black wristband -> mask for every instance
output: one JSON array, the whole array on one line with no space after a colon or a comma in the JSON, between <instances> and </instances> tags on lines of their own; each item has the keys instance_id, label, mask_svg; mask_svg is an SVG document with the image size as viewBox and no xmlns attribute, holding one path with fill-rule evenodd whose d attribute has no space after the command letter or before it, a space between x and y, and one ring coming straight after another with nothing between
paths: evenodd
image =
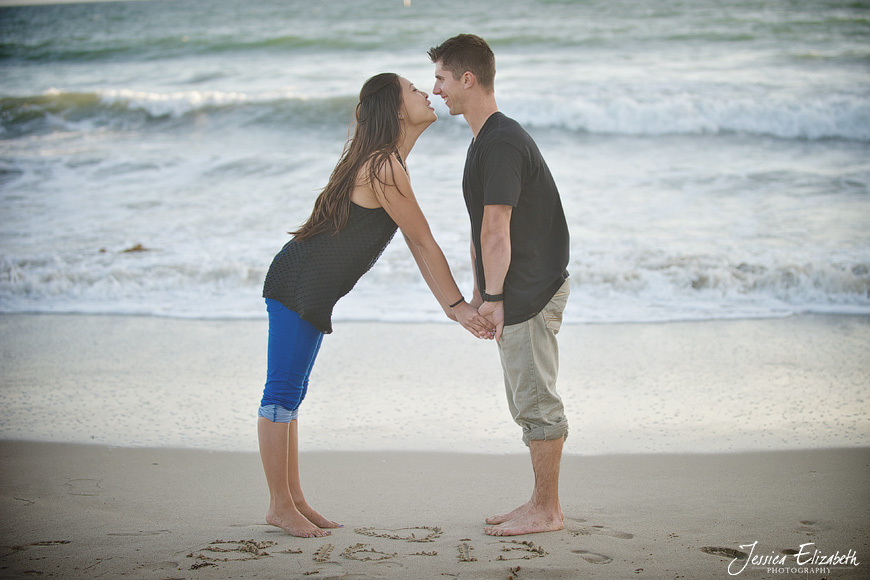
<instances>
[{"instance_id":1,"label":"black wristband","mask_svg":"<svg viewBox=\"0 0 870 580\"><path fill-rule=\"evenodd\" d=\"M449 308L454 308L460 304L464 302L464 297L461 296L459 300L453 304L450 305Z\"/></svg>"},{"instance_id":2,"label":"black wristband","mask_svg":"<svg viewBox=\"0 0 870 580\"><path fill-rule=\"evenodd\" d=\"M499 294L493 295L488 294L484 291L482 294L482 298L484 302L498 302L504 300L504 294L503 292Z\"/></svg>"}]
</instances>

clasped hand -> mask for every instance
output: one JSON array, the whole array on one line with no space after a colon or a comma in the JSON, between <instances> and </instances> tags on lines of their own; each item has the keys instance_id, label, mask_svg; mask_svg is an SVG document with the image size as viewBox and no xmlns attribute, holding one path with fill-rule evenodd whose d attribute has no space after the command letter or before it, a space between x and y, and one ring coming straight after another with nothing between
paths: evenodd
<instances>
[{"instance_id":1,"label":"clasped hand","mask_svg":"<svg viewBox=\"0 0 870 580\"><path fill-rule=\"evenodd\" d=\"M499 339L504 318L503 307L503 303L496 303L501 306L502 304L500 320L498 314L498 307L494 316L491 308L488 308L486 314L484 314L484 308L489 304L496 304L494 303L484 303L480 310L469 304L464 302L453 309L453 313L456 321L460 323L465 329L478 338L483 339Z\"/></svg>"}]
</instances>

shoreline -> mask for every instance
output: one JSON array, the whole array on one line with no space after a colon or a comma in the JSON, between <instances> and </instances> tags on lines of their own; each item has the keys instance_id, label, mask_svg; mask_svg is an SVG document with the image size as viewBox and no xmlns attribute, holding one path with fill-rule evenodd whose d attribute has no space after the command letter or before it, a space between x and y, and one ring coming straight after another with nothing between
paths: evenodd
<instances>
[{"instance_id":1,"label":"shoreline","mask_svg":"<svg viewBox=\"0 0 870 580\"><path fill-rule=\"evenodd\" d=\"M571 427L565 450L566 454L677 453L860 447L870 444L870 318L840 315L753 320L617 325L564 325L559 335L561 359L559 386ZM82 315L1 315L0 320L0 438L146 447L167 447L256 451L255 415L265 373L266 321L198 320ZM508 417L495 343L474 339L456 324L340 323L324 341L300 415L301 451L411 450L525 454L518 429ZM34 424L33 415L53 418Z\"/></svg>"},{"instance_id":2,"label":"shoreline","mask_svg":"<svg viewBox=\"0 0 870 580\"><path fill-rule=\"evenodd\" d=\"M559 387L571 427L564 453L587 456L641 453L692 453L864 447L870 443L870 316L815 315L777 319L592 325L564 324L559 335L561 358ZM266 320L196 320L104 315L0 314L0 439L90 443L136 447L169 447L256 452L256 410L265 373ZM495 343L477 340L454 324L337 323L335 332L325 338L300 415L301 451L366 450L446 451L467 453L526 454L518 429L508 415ZM51 417L50 421L33 422L32 416Z\"/></svg>"},{"instance_id":3,"label":"shoreline","mask_svg":"<svg viewBox=\"0 0 870 580\"><path fill-rule=\"evenodd\" d=\"M504 578L562 580L581 578L730 578L729 566L745 567L740 577L751 579L786 577L770 568L806 569L801 578L857 579L865 577L870 541L866 533L870 518L870 448L697 455L565 456L562 467L561 493L565 530L512 538L494 538L483 534L484 518L526 500L532 481L527 457L428 452L307 452L299 456L308 499L321 511L345 524L326 538L294 538L262 522L269 499L258 456L252 453L0 441L0 503L5 523L0 534L0 575L11 578L46 577L85 578L121 576L146 579L288 578L481 579ZM797 552L813 549L828 555L854 553L857 565L840 565L820 574L796 563ZM758 566L745 556L775 554L785 566Z\"/></svg>"},{"instance_id":4,"label":"shoreline","mask_svg":"<svg viewBox=\"0 0 870 580\"><path fill-rule=\"evenodd\" d=\"M731 317L709 318L673 318L650 320L563 320L563 327L578 326L629 326L732 322L770 321L807 318L870 318L870 306L847 310L841 310L834 308L827 310L809 310L776 314L743 315ZM0 311L0 317L31 316L81 317L136 318L194 322L241 322L245 323L262 322L267 320L265 310L258 314L221 315L223 316L175 315L152 313L124 312L107 312L28 310L19 311ZM333 322L336 326L373 324L374 325L398 326L433 325L452 327L457 324L441 316L432 320L389 320L340 317L339 313L334 313ZM350 295L346 295L342 300L348 299Z\"/></svg>"}]
</instances>

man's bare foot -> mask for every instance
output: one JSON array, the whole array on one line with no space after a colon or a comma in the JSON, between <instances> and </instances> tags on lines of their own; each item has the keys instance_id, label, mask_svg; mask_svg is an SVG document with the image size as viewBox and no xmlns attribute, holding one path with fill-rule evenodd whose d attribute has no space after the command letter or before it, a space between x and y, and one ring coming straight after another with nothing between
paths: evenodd
<instances>
[{"instance_id":1,"label":"man's bare foot","mask_svg":"<svg viewBox=\"0 0 870 580\"><path fill-rule=\"evenodd\" d=\"M492 525L499 525L515 518L528 510L531 502L526 503L505 514L490 517L485 519L485 523Z\"/></svg>"},{"instance_id":2,"label":"man's bare foot","mask_svg":"<svg viewBox=\"0 0 870 580\"><path fill-rule=\"evenodd\" d=\"M493 536L511 536L556 531L563 529L563 519L560 515L543 513L539 511L534 510L529 506L527 510L519 514L514 518L499 525L484 528L484 533Z\"/></svg>"},{"instance_id":3,"label":"man's bare foot","mask_svg":"<svg viewBox=\"0 0 870 580\"><path fill-rule=\"evenodd\" d=\"M297 509L309 522L322 529L339 528L343 527L341 524L327 519L305 502L304 503L296 504Z\"/></svg>"},{"instance_id":4,"label":"man's bare foot","mask_svg":"<svg viewBox=\"0 0 870 580\"><path fill-rule=\"evenodd\" d=\"M289 534L298 537L323 537L331 534L331 532L322 530L311 522L296 509L279 512L270 509L266 516L267 523L280 528Z\"/></svg>"},{"instance_id":5,"label":"man's bare foot","mask_svg":"<svg viewBox=\"0 0 870 580\"><path fill-rule=\"evenodd\" d=\"M485 519L486 524L497 525L513 520L531 509L532 502L530 501L505 514L490 517ZM564 519L564 514L560 507L560 516L563 521Z\"/></svg>"}]
</instances>

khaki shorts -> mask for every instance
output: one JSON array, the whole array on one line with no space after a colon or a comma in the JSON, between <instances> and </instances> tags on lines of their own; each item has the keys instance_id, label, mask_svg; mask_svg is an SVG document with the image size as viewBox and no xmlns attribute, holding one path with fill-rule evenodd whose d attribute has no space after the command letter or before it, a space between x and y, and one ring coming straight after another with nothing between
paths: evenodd
<instances>
[{"instance_id":1,"label":"khaki shorts","mask_svg":"<svg viewBox=\"0 0 870 580\"><path fill-rule=\"evenodd\" d=\"M556 335L560 330L563 313L570 291L570 285L567 279L543 310L533 318L525 322L504 327L498 346L504 374L505 386L509 409L515 422L523 428L523 442L528 446L531 440L551 440L567 437L568 425L561 398L556 391L559 357Z\"/></svg>"}]
</instances>

